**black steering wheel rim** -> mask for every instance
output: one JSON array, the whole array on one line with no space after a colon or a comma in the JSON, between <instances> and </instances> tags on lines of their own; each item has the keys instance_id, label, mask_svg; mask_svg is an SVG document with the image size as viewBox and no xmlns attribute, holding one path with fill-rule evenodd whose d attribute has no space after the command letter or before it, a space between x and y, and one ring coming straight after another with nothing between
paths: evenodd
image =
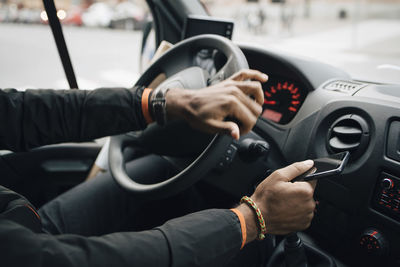
<instances>
[{"instance_id":1,"label":"black steering wheel rim","mask_svg":"<svg viewBox=\"0 0 400 267\"><path fill-rule=\"evenodd\" d=\"M140 138L133 138L130 133L111 137L109 152L109 163L111 175L120 186L127 191L144 197L155 198L160 198L175 194L189 187L203 176L213 167L217 165L221 157L221 151L225 151L232 141L231 136L221 135L215 135L207 146L194 161L176 175L156 184L140 184L131 179L126 172L123 152L126 147L138 145ZM146 70L136 84L139 85L147 85L160 73L166 73L166 77L170 77L181 70L192 66L195 52L205 48L212 49L216 49L224 54L227 60L224 66L211 78L212 82L222 81L238 71L244 69L248 69L248 64L244 55L240 49L229 40L223 37L215 35L200 35L183 41L177 44L163 55ZM148 126L142 135L153 131L153 137L155 132L163 133L163 128L154 124ZM175 65L170 62L178 63Z\"/></svg>"}]
</instances>

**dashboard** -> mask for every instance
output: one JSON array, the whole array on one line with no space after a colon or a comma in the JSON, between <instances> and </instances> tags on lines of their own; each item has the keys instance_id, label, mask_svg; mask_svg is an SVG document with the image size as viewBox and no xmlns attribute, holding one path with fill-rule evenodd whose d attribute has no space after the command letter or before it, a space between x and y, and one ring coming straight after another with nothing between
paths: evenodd
<instances>
[{"instance_id":1,"label":"dashboard","mask_svg":"<svg viewBox=\"0 0 400 267\"><path fill-rule=\"evenodd\" d=\"M257 69L269 75L269 81L263 85L265 100L262 114L251 134L242 138L252 138L266 141L270 146L268 158L257 162L245 163L239 157L232 165L232 170L210 177L209 182L238 197L244 194L249 194L260 181L266 177L266 168L270 171L307 158L317 158L345 150L351 153L350 162L341 176L320 180L316 189L315 197L320 203L317 213L310 228L306 233L319 248L334 255L340 266L400 266L400 94L400 86L352 80L347 73L328 65L311 60L285 55L260 47L240 45L249 63L250 68ZM232 177L247 177L233 181Z\"/></svg>"}]
</instances>

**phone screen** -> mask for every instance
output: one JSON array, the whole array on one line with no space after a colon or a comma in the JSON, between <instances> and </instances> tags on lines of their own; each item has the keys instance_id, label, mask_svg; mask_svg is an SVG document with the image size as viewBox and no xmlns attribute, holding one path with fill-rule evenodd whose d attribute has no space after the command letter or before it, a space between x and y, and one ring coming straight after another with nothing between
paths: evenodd
<instances>
[{"instance_id":1,"label":"phone screen","mask_svg":"<svg viewBox=\"0 0 400 267\"><path fill-rule=\"evenodd\" d=\"M322 158L314 159L314 166L309 170L303 174L295 178L293 181L307 181L317 179L334 175L341 173L346 165L350 154L346 151L347 152L343 152L331 155L327 157Z\"/></svg>"}]
</instances>

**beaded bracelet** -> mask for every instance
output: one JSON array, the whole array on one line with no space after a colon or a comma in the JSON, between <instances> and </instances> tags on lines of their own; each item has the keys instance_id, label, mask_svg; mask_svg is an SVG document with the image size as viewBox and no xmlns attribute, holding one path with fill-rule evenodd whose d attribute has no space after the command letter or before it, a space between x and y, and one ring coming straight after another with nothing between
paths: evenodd
<instances>
[{"instance_id":1,"label":"beaded bracelet","mask_svg":"<svg viewBox=\"0 0 400 267\"><path fill-rule=\"evenodd\" d=\"M258 208L256 204L251 198L247 196L243 196L240 201L240 203L245 203L251 207L255 212L257 217L260 230L260 232L258 235L258 240L262 240L265 239L265 234L266 236L267 231L264 219L259 208Z\"/></svg>"}]
</instances>

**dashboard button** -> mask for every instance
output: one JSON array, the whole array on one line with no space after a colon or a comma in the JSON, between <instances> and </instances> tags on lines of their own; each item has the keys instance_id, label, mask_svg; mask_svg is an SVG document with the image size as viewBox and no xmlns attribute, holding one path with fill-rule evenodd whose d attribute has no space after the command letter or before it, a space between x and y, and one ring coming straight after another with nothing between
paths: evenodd
<instances>
[{"instance_id":1,"label":"dashboard button","mask_svg":"<svg viewBox=\"0 0 400 267\"><path fill-rule=\"evenodd\" d=\"M383 180L382 178L381 184L382 188L383 188L387 190L388 190L392 189L394 185L392 180L389 178L384 178Z\"/></svg>"}]
</instances>

